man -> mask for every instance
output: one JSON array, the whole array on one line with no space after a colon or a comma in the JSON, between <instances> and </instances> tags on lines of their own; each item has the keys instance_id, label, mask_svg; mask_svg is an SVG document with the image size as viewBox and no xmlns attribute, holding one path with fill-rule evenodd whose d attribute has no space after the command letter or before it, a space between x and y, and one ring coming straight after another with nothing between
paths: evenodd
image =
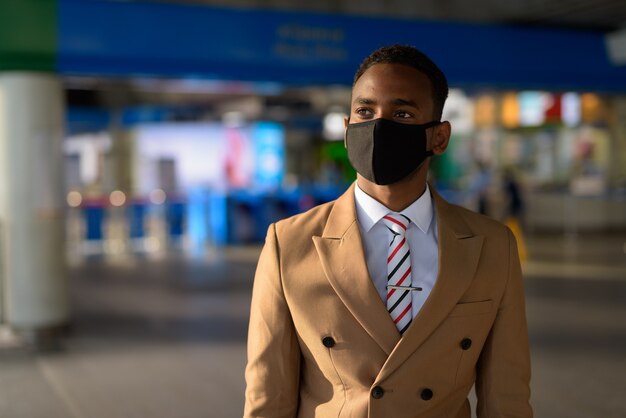
<instances>
[{"instance_id":1,"label":"man","mask_svg":"<svg viewBox=\"0 0 626 418\"><path fill-rule=\"evenodd\" d=\"M356 183L336 200L270 226L255 278L249 330L245 417L427 417L470 418L468 393L476 383L478 417L532 417L529 401L530 368L522 282L515 241L508 229L493 220L445 202L426 182L430 155L442 155L449 142L451 126L440 120L448 90L446 78L429 58L412 47L394 45L374 51L358 68L353 86L350 118L346 122L346 145L349 157L358 174Z\"/></svg>"}]
</instances>

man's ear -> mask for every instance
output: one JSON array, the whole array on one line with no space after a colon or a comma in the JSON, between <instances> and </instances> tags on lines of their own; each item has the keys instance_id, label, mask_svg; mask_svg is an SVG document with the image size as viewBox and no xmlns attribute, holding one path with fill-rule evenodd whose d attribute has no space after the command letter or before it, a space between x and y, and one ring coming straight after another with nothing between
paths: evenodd
<instances>
[{"instance_id":1,"label":"man's ear","mask_svg":"<svg viewBox=\"0 0 626 418\"><path fill-rule=\"evenodd\" d=\"M444 153L448 146L451 134L451 126L448 121L444 121L438 125L433 128L432 145L432 150L435 155L440 155Z\"/></svg>"},{"instance_id":2,"label":"man's ear","mask_svg":"<svg viewBox=\"0 0 626 418\"><path fill-rule=\"evenodd\" d=\"M344 118L344 147L347 148L347 143L346 139L347 129L349 122L349 118L350 117L346 116Z\"/></svg>"}]
</instances>

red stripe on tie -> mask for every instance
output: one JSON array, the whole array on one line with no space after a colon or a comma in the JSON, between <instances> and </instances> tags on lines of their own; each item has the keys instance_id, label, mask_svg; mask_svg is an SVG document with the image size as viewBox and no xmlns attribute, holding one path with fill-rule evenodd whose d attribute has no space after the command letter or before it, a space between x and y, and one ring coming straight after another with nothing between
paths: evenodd
<instances>
[{"instance_id":1,"label":"red stripe on tie","mask_svg":"<svg viewBox=\"0 0 626 418\"><path fill-rule=\"evenodd\" d=\"M405 273L396 285L399 286L401 285L406 278L411 272L411 266L409 266L409 267ZM397 289L391 289L391 291L389 291L387 295L387 299L389 299Z\"/></svg>"},{"instance_id":2,"label":"red stripe on tie","mask_svg":"<svg viewBox=\"0 0 626 418\"><path fill-rule=\"evenodd\" d=\"M389 263L393 258L395 255L404 244L406 242L406 238L403 238L403 239L392 253L388 258L387 262Z\"/></svg>"},{"instance_id":3,"label":"red stripe on tie","mask_svg":"<svg viewBox=\"0 0 626 418\"><path fill-rule=\"evenodd\" d=\"M393 218L388 216L384 216L383 218L391 222L395 223L400 226L405 230L407 229L407 228L404 224Z\"/></svg>"},{"instance_id":4,"label":"red stripe on tie","mask_svg":"<svg viewBox=\"0 0 626 418\"><path fill-rule=\"evenodd\" d=\"M412 307L412 303L409 303L409 304L401 314L395 319L394 323L398 324L397 323L402 320L402 319L405 315Z\"/></svg>"},{"instance_id":5,"label":"red stripe on tie","mask_svg":"<svg viewBox=\"0 0 626 418\"><path fill-rule=\"evenodd\" d=\"M409 266L409 267L405 273L402 277L397 283L398 286L402 285L403 282L408 276L411 272L411 266Z\"/></svg>"}]
</instances>

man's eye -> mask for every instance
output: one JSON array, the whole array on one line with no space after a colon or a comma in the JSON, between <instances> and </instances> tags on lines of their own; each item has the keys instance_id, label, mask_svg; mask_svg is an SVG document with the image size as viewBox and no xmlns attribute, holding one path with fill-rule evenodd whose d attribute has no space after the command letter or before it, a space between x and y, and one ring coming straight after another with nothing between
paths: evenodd
<instances>
[{"instance_id":1,"label":"man's eye","mask_svg":"<svg viewBox=\"0 0 626 418\"><path fill-rule=\"evenodd\" d=\"M400 118L409 118L413 116L409 113L404 111L398 111L397 113L396 111L395 117Z\"/></svg>"},{"instance_id":2,"label":"man's eye","mask_svg":"<svg viewBox=\"0 0 626 418\"><path fill-rule=\"evenodd\" d=\"M372 113L371 109L365 108L359 108L355 110L355 112L356 114L363 117L368 117L373 115L373 111Z\"/></svg>"}]
</instances>

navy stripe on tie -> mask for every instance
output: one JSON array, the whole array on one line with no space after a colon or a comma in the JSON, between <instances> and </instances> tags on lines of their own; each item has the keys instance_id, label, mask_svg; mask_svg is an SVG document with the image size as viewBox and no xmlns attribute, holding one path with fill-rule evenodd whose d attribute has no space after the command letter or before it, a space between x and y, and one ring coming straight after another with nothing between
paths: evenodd
<instances>
[{"instance_id":1,"label":"navy stripe on tie","mask_svg":"<svg viewBox=\"0 0 626 418\"><path fill-rule=\"evenodd\" d=\"M404 262L409 256L409 251L407 251L403 258L402 258L390 274L389 274L388 279L389 281L392 277L402 265Z\"/></svg>"},{"instance_id":2,"label":"navy stripe on tie","mask_svg":"<svg viewBox=\"0 0 626 418\"><path fill-rule=\"evenodd\" d=\"M401 336L406 330L407 330L410 325L411 325L412 321L409 321L405 327L401 330L400 331Z\"/></svg>"},{"instance_id":3,"label":"navy stripe on tie","mask_svg":"<svg viewBox=\"0 0 626 418\"><path fill-rule=\"evenodd\" d=\"M404 292L391 308L387 310L390 313L394 312L393 311L398 305L410 292L409 290L405 290Z\"/></svg>"}]
</instances>

